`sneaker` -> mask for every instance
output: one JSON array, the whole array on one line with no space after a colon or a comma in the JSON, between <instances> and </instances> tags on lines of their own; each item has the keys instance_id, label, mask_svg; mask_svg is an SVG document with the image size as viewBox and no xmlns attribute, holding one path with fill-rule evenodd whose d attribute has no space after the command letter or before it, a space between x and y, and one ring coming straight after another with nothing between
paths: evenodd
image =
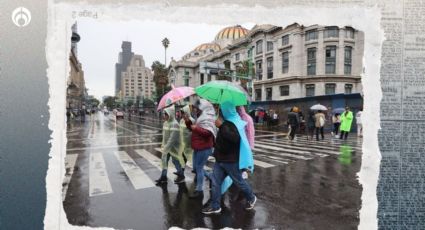
<instances>
[{"instance_id":1,"label":"sneaker","mask_svg":"<svg viewBox=\"0 0 425 230\"><path fill-rule=\"evenodd\" d=\"M183 183L185 180L185 176L183 175L178 175L176 179L175 178L174 183L177 183L175 184L179 183Z\"/></svg>"},{"instance_id":2,"label":"sneaker","mask_svg":"<svg viewBox=\"0 0 425 230\"><path fill-rule=\"evenodd\" d=\"M167 183L167 177L165 177L161 176L159 179L155 180L156 184L157 185L158 185L162 184Z\"/></svg>"},{"instance_id":3,"label":"sneaker","mask_svg":"<svg viewBox=\"0 0 425 230\"><path fill-rule=\"evenodd\" d=\"M250 210L253 209L255 204L257 200L257 198L258 197L254 196L254 200L252 201L248 201L247 203L246 210Z\"/></svg>"},{"instance_id":4,"label":"sneaker","mask_svg":"<svg viewBox=\"0 0 425 230\"><path fill-rule=\"evenodd\" d=\"M221 208L215 209L214 209L211 207L205 207L207 208L203 208L202 211L203 214L217 214L221 212Z\"/></svg>"}]
</instances>

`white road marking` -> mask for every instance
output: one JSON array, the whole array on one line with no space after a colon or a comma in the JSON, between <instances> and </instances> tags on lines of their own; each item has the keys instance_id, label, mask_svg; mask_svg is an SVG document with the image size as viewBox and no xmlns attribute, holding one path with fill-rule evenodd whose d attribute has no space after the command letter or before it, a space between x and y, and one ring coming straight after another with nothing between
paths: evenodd
<instances>
[{"instance_id":1,"label":"white road marking","mask_svg":"<svg viewBox=\"0 0 425 230\"><path fill-rule=\"evenodd\" d=\"M152 153L144 149L136 149L135 152L140 156L145 159L151 164L157 168L158 170L162 171L161 163L162 163L160 158L159 158ZM173 171L177 171L176 170L173 164L169 164L168 166L167 175L168 178L172 178L176 176L173 173Z\"/></svg>"},{"instance_id":2,"label":"white road marking","mask_svg":"<svg viewBox=\"0 0 425 230\"><path fill-rule=\"evenodd\" d=\"M273 134L261 135L255 136L255 138L268 137L283 136L287 136L287 134L285 133L279 133L281 134L276 133L278 134Z\"/></svg>"},{"instance_id":3,"label":"white road marking","mask_svg":"<svg viewBox=\"0 0 425 230\"><path fill-rule=\"evenodd\" d=\"M255 154L255 156L257 156L265 158L272 160L276 162L281 162L279 163L287 164L289 163L288 159L283 159L279 157L272 156L263 154Z\"/></svg>"},{"instance_id":4,"label":"white road marking","mask_svg":"<svg viewBox=\"0 0 425 230\"><path fill-rule=\"evenodd\" d=\"M65 166L66 172L65 177L63 182L62 195L62 201L64 201L67 193L68 187L74 171L74 169L78 155L79 154L69 154L65 156Z\"/></svg>"},{"instance_id":5,"label":"white road marking","mask_svg":"<svg viewBox=\"0 0 425 230\"><path fill-rule=\"evenodd\" d=\"M205 165L204 168L205 169L203 170L212 171L212 168L208 167L210 166ZM155 148L156 151L161 152L161 148ZM190 165L186 165L186 166L191 168ZM193 154L195 154L194 152Z\"/></svg>"},{"instance_id":6,"label":"white road marking","mask_svg":"<svg viewBox=\"0 0 425 230\"><path fill-rule=\"evenodd\" d=\"M287 156L290 157L301 159L313 159L311 158L307 158L304 156L297 155L293 155L296 154L301 154L311 156L312 154L306 151L300 151L296 150L288 149L277 147L260 144L256 142L255 145L256 147L260 147L260 148L272 150L287 153L294 153L295 154L288 154Z\"/></svg>"},{"instance_id":7,"label":"white road marking","mask_svg":"<svg viewBox=\"0 0 425 230\"><path fill-rule=\"evenodd\" d=\"M330 156L327 154L315 152L319 150L318 149L314 149L315 146L313 145L309 145L310 148L297 146L292 145L283 143L283 142L278 144L276 143L271 143L267 140L268 141L256 141L256 143L266 144L271 146L275 146L277 147L279 146L284 147L288 149L296 149L304 151L307 151L315 155L317 155L320 157L325 157ZM339 152L327 150L326 151L325 149L326 153L337 155L339 155Z\"/></svg>"},{"instance_id":8,"label":"white road marking","mask_svg":"<svg viewBox=\"0 0 425 230\"><path fill-rule=\"evenodd\" d=\"M94 196L112 193L113 192L111 186L107 173L103 156L101 153L97 152L91 152L90 154L89 169L89 197Z\"/></svg>"},{"instance_id":9,"label":"white road marking","mask_svg":"<svg viewBox=\"0 0 425 230\"><path fill-rule=\"evenodd\" d=\"M292 154L279 152L273 152L272 154L284 156L291 158L306 160L310 160L314 158L309 157L306 157ZM263 151L257 148L254 148L254 151L264 152ZM265 146L270 149L271 148L273 147L269 147ZM276 151L285 151L283 150L278 150ZM271 149L274 150L276 150L275 148Z\"/></svg>"},{"instance_id":10,"label":"white road marking","mask_svg":"<svg viewBox=\"0 0 425 230\"><path fill-rule=\"evenodd\" d=\"M136 190L146 188L153 187L155 186L153 182L148 175L146 175L131 157L124 151L119 151L114 154L119 162L125 173L127 175L131 182L133 186Z\"/></svg>"},{"instance_id":11,"label":"white road marking","mask_svg":"<svg viewBox=\"0 0 425 230\"><path fill-rule=\"evenodd\" d=\"M141 146L158 145L162 143L160 142L151 142L153 143L148 143L134 144L118 145L100 146L85 147L81 148L71 148L66 150L69 151L75 151L84 150L91 149L89 150L100 149L116 148L125 147L132 147Z\"/></svg>"}]
</instances>

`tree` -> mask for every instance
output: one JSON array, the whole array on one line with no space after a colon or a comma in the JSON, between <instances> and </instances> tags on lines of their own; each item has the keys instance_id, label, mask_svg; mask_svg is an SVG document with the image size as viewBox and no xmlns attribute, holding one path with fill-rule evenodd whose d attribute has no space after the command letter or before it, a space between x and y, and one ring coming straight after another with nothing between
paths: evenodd
<instances>
[{"instance_id":1,"label":"tree","mask_svg":"<svg viewBox=\"0 0 425 230\"><path fill-rule=\"evenodd\" d=\"M95 98L91 98L89 101L89 104L93 107L98 107L98 106L100 103L100 101Z\"/></svg>"},{"instance_id":2,"label":"tree","mask_svg":"<svg viewBox=\"0 0 425 230\"><path fill-rule=\"evenodd\" d=\"M103 102L106 107L109 108L114 108L116 107L116 103L115 101L119 98L111 96L110 96L106 98L105 98Z\"/></svg>"},{"instance_id":3,"label":"tree","mask_svg":"<svg viewBox=\"0 0 425 230\"><path fill-rule=\"evenodd\" d=\"M148 98L144 98L143 101L143 106L146 107L154 107L154 101Z\"/></svg>"},{"instance_id":4,"label":"tree","mask_svg":"<svg viewBox=\"0 0 425 230\"><path fill-rule=\"evenodd\" d=\"M154 61L151 67L154 72L154 74L153 79L155 84L156 90L156 94L157 98L156 99L158 103L160 99L167 91L168 87L167 88L168 82L168 68L166 68L164 64L163 64L158 61Z\"/></svg>"},{"instance_id":5,"label":"tree","mask_svg":"<svg viewBox=\"0 0 425 230\"><path fill-rule=\"evenodd\" d=\"M128 102L127 100L127 106L130 107L134 105L134 101L133 100L129 100Z\"/></svg>"}]
</instances>

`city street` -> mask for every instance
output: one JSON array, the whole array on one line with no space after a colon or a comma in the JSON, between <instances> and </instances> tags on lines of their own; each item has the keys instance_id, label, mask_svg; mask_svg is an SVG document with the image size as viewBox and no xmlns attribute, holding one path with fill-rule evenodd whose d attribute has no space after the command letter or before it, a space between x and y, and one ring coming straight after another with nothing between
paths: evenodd
<instances>
[{"instance_id":1,"label":"city street","mask_svg":"<svg viewBox=\"0 0 425 230\"><path fill-rule=\"evenodd\" d=\"M106 116L101 113L87 115L85 123L74 119L68 123L67 135L68 141L65 161L66 175L63 185L64 208L69 222L73 225L100 227L112 227L118 229L167 229L174 226L186 229L201 227L216 229L226 227L249 229L255 228L266 229L357 229L362 189L358 182L356 173L360 170L361 160L361 139L351 132L346 142L332 137L328 133L322 141L308 141L306 136L299 135L295 141L288 140L285 133L267 130L256 130L256 145L254 150L255 170L248 180L258 198L254 210L248 211L244 209L245 200L237 197L236 189L232 188L225 197L221 215L202 215L202 201L187 198L194 188L193 181L194 176L190 168L185 170L186 182L178 185L173 183L175 169L170 161L167 185L162 187L155 186L155 181L160 175L160 151L162 122L152 116L124 118L116 120L112 112ZM209 198L209 183L204 183L204 204ZM215 161L211 157L206 167L211 169Z\"/></svg>"}]
</instances>

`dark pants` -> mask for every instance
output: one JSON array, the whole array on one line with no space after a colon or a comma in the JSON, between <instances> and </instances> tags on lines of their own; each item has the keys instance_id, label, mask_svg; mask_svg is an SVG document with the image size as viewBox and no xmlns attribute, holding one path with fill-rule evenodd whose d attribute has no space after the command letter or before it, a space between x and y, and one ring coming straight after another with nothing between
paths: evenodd
<instances>
[{"instance_id":1,"label":"dark pants","mask_svg":"<svg viewBox=\"0 0 425 230\"><path fill-rule=\"evenodd\" d=\"M247 200L248 201L254 201L255 197L249 184L242 177L242 172L239 168L239 162L232 163L216 162L214 166L213 172L212 195L212 202L211 204L212 208L216 209L220 208L221 192L221 186L226 176L230 177L235 185L240 188Z\"/></svg>"},{"instance_id":2,"label":"dark pants","mask_svg":"<svg viewBox=\"0 0 425 230\"><path fill-rule=\"evenodd\" d=\"M340 123L334 123L334 129L335 135L338 135L339 127L340 127Z\"/></svg>"},{"instance_id":3,"label":"dark pants","mask_svg":"<svg viewBox=\"0 0 425 230\"><path fill-rule=\"evenodd\" d=\"M324 128L322 127L316 127L316 140L319 140L319 132L320 130L322 141L324 138Z\"/></svg>"},{"instance_id":4,"label":"dark pants","mask_svg":"<svg viewBox=\"0 0 425 230\"><path fill-rule=\"evenodd\" d=\"M289 134L289 135L292 141L294 139L298 126L294 125L291 125L291 130Z\"/></svg>"},{"instance_id":5,"label":"dark pants","mask_svg":"<svg viewBox=\"0 0 425 230\"><path fill-rule=\"evenodd\" d=\"M344 140L345 139L346 140L348 136L348 132L346 131L341 131L340 139L342 139L345 134Z\"/></svg>"}]
</instances>

